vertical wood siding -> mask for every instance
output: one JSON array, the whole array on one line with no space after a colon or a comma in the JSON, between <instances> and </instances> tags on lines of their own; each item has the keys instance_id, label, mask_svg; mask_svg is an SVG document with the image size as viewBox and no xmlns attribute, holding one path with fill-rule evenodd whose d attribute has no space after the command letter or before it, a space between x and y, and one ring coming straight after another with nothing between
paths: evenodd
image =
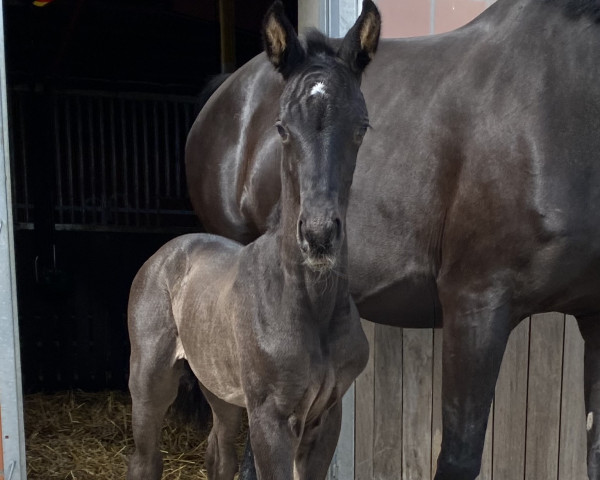
<instances>
[{"instance_id":1,"label":"vertical wood siding","mask_svg":"<svg viewBox=\"0 0 600 480\"><path fill-rule=\"evenodd\" d=\"M586 480L585 419L583 397L583 343L574 318L555 313L534 315L524 321L513 331L504 357L489 421L480 480L537 480L541 479ZM401 329L373 324L365 321L363 325L371 347L368 365L356 382L354 393L354 479L359 480L417 480L433 478L441 440L441 404L442 330Z\"/></svg>"}]
</instances>

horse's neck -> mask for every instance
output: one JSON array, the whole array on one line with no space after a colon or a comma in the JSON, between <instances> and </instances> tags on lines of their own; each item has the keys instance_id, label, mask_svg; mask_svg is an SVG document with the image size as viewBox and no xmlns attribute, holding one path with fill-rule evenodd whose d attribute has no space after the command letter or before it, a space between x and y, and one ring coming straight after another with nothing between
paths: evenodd
<instances>
[{"instance_id":1,"label":"horse's neck","mask_svg":"<svg viewBox=\"0 0 600 480\"><path fill-rule=\"evenodd\" d=\"M349 296L349 290L347 278L347 245L344 239L339 259L333 271L323 272L316 272L306 265L297 241L297 225L300 208L299 202L290 196L286 188L282 186L280 219L275 232L279 261L285 283L284 289L288 290L284 295L303 297L296 300L304 302L312 309L318 312L326 312L334 309L337 304Z\"/></svg>"}]
</instances>

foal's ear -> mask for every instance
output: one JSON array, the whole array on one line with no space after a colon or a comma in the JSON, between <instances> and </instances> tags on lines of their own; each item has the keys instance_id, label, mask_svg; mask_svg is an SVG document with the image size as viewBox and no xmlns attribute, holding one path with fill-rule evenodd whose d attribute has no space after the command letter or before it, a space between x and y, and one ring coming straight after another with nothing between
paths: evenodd
<instances>
[{"instance_id":1,"label":"foal's ear","mask_svg":"<svg viewBox=\"0 0 600 480\"><path fill-rule=\"evenodd\" d=\"M379 12L372 0L363 0L363 5L361 14L353 26L345 36L338 52L338 56L348 64L353 72L360 77L360 76L373 57L377 49L380 35L381 25L381 17Z\"/></svg>"},{"instance_id":2,"label":"foal's ear","mask_svg":"<svg viewBox=\"0 0 600 480\"><path fill-rule=\"evenodd\" d=\"M264 48L268 58L276 69L287 79L294 69L304 61L305 56L305 52L292 25L285 15L283 5L279 0L277 0L270 8L265 16L263 23L263 36Z\"/></svg>"}]
</instances>

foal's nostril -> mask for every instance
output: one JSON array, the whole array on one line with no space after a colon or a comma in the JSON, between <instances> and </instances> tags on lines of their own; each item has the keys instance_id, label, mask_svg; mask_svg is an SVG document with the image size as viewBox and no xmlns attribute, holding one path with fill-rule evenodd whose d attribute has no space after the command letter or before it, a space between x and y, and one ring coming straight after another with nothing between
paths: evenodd
<instances>
[{"instance_id":1,"label":"foal's nostril","mask_svg":"<svg viewBox=\"0 0 600 480\"><path fill-rule=\"evenodd\" d=\"M339 240L341 233L341 221L337 218L326 221L320 220L304 222L298 221L298 238L303 249L308 249L318 255L325 255L331 252L335 241Z\"/></svg>"},{"instance_id":2,"label":"foal's nostril","mask_svg":"<svg viewBox=\"0 0 600 480\"><path fill-rule=\"evenodd\" d=\"M303 229L303 221L301 220L299 220L297 226L297 233L298 241L302 244L305 240Z\"/></svg>"}]
</instances>

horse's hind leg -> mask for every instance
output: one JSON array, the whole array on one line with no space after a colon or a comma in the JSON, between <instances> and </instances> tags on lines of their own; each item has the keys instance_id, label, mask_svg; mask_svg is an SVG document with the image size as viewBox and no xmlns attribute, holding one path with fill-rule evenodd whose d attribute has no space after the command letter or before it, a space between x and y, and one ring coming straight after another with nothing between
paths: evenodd
<instances>
[{"instance_id":1,"label":"horse's hind leg","mask_svg":"<svg viewBox=\"0 0 600 480\"><path fill-rule=\"evenodd\" d=\"M211 407L213 415L213 425L208 440L205 464L207 471L209 480L232 480L238 470L238 460L235 448L235 440L240 430L243 408L228 403L220 399L202 386L202 390Z\"/></svg>"},{"instance_id":2,"label":"horse's hind leg","mask_svg":"<svg viewBox=\"0 0 600 480\"><path fill-rule=\"evenodd\" d=\"M600 314L595 316L577 317L579 328L585 342L584 363L584 376L585 404L587 416L588 470L588 475L590 480L600 480Z\"/></svg>"},{"instance_id":3,"label":"horse's hind leg","mask_svg":"<svg viewBox=\"0 0 600 480\"><path fill-rule=\"evenodd\" d=\"M170 304L165 298L163 302L156 298L148 299L141 298L132 306L130 301L129 324L130 339L132 350L131 354L129 387L132 399L132 423L135 451L129 461L127 480L160 480L163 468L162 457L159 449L162 425L166 411L176 398L180 379L183 372L183 360L176 360L177 333L170 309Z\"/></svg>"}]
</instances>

